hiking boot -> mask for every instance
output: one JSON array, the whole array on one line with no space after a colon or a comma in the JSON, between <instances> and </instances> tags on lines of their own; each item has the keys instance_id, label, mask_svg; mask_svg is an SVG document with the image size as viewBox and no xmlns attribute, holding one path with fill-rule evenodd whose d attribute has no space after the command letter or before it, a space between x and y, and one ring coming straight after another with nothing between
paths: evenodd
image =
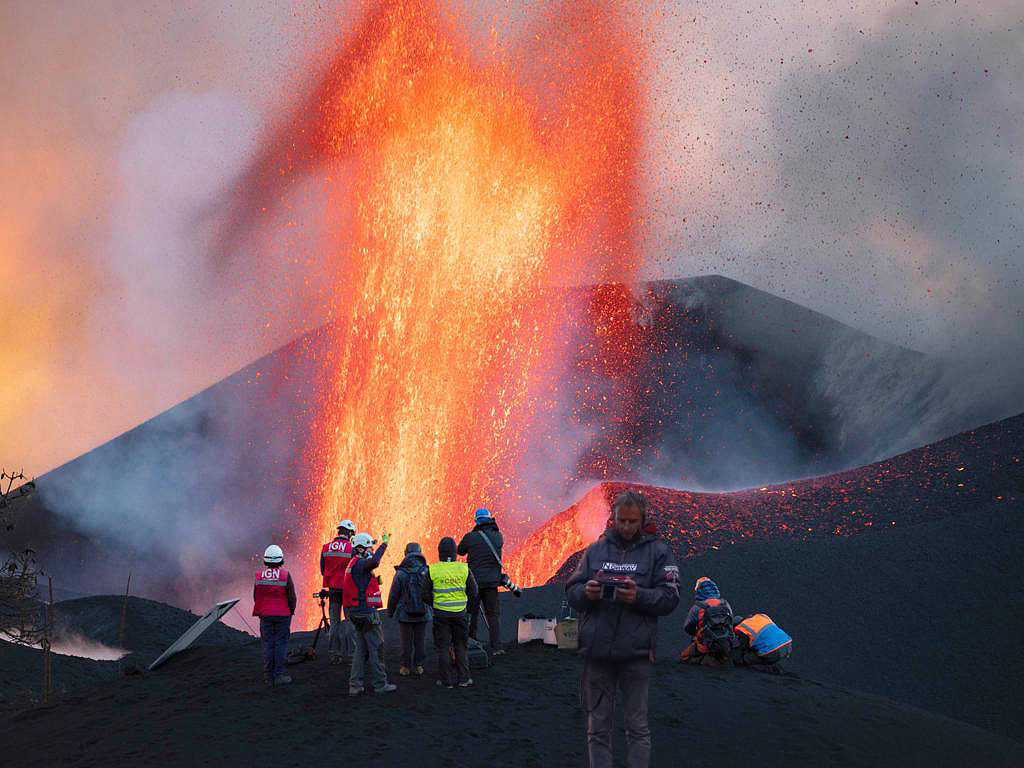
<instances>
[{"instance_id":1,"label":"hiking boot","mask_svg":"<svg viewBox=\"0 0 1024 768\"><path fill-rule=\"evenodd\" d=\"M274 680L274 685L278 685L291 683L292 679L290 676L283 674L277 676Z\"/></svg>"},{"instance_id":2,"label":"hiking boot","mask_svg":"<svg viewBox=\"0 0 1024 768\"><path fill-rule=\"evenodd\" d=\"M473 682L472 678L468 678L467 680L459 682L458 686L462 688L466 688L472 686Z\"/></svg>"},{"instance_id":3,"label":"hiking boot","mask_svg":"<svg viewBox=\"0 0 1024 768\"><path fill-rule=\"evenodd\" d=\"M422 676L424 673L424 667L421 665L417 665L414 669L414 674L418 677Z\"/></svg>"},{"instance_id":4,"label":"hiking boot","mask_svg":"<svg viewBox=\"0 0 1024 768\"><path fill-rule=\"evenodd\" d=\"M437 686L443 688L449 689L453 689L455 686L451 684L447 684L445 683L441 680L437 680L436 683Z\"/></svg>"},{"instance_id":5,"label":"hiking boot","mask_svg":"<svg viewBox=\"0 0 1024 768\"><path fill-rule=\"evenodd\" d=\"M399 672L400 676L408 676L412 673L409 667L401 666Z\"/></svg>"},{"instance_id":6,"label":"hiking boot","mask_svg":"<svg viewBox=\"0 0 1024 768\"><path fill-rule=\"evenodd\" d=\"M398 689L395 684L387 683L379 688L374 689L374 693L377 694L392 692Z\"/></svg>"}]
</instances>

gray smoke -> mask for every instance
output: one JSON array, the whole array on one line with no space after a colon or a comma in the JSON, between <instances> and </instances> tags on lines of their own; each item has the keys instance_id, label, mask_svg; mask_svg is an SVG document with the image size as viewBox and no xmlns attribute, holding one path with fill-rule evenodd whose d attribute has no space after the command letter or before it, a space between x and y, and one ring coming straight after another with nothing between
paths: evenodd
<instances>
[{"instance_id":1,"label":"gray smoke","mask_svg":"<svg viewBox=\"0 0 1024 768\"><path fill-rule=\"evenodd\" d=\"M1024 254L1021 250L1024 200L1020 146L1024 145L1024 93L1014 85L1024 79L1024 12L1016 2L901 5L864 3L849 7L766 3L755 9L728 2L702 13L675 13L676 31L659 42L657 66L665 84L655 89L651 135L675 153L654 151L652 204L659 222L650 274L661 276L713 273L729 276L835 318L868 336L838 333L832 338L808 339L804 328L795 343L824 344L828 351L811 375L818 395L830 402L846 462L869 461L1024 410ZM753 339L758 323L756 318L737 326L737 336Z\"/></svg>"},{"instance_id":2,"label":"gray smoke","mask_svg":"<svg viewBox=\"0 0 1024 768\"><path fill-rule=\"evenodd\" d=\"M652 26L654 70L648 128L650 277L723 274L822 312L878 339L808 322L798 336L762 333L772 320L734 308L721 320L730 334L775 359L796 359L804 347L825 350L814 366L791 372L806 379L837 452L826 465L808 462L816 444L747 391L702 389L706 370L731 382L748 376L755 362L720 357L692 360L693 383L682 406L701 415L687 444L668 443L638 460L636 479L680 487L728 488L756 485L881 457L1024 408L1021 223L1024 131L1022 20L1019 4L836 8L778 2L751 8L727 1L701 12L677 8ZM269 122L264 84L296 60L298 26L285 29L288 45L272 46L283 13L268 3L264 22L234 23L250 11L222 12L210 26L216 39L182 86L156 76L120 100L134 105L101 150L117 157L111 205L92 212L110 228L96 255L98 301L83 314L92 366L82 369L120 394L99 399L94 420L110 425L133 398L141 421L323 320L322 190L301 184L238 249L226 271L208 258L222 202ZM218 590L281 529L292 494L287 468L300 452L303 428L273 430L297 403L269 392L240 400L204 396L170 411L137 435L111 443L48 475L39 490L48 507L94 544L122 550L124 560L154 564L138 589L164 590L170 573L194 606L225 596ZM573 500L575 449L595 439L593 428L573 422L571 396L564 391L551 397L553 430L530 436L535 451L519 474L561 504ZM92 77L103 84L152 60L183 62L192 56L157 25L132 17L149 45L95 67ZM96 567L81 566L81 578L115 592L124 579L99 552ZM68 124L86 124L99 91L83 94ZM83 21L105 29L113 15L88 10ZM296 94L309 74L296 67ZM694 296L690 308L706 307L708 299ZM292 381L313 373L296 369Z\"/></svg>"},{"instance_id":3,"label":"gray smoke","mask_svg":"<svg viewBox=\"0 0 1024 768\"><path fill-rule=\"evenodd\" d=\"M1021 44L1024 16L1017 2L889 7L869 2L854 8L765 3L755 11L731 2L716 6L714 16L676 17L678 32L660 43L651 132L656 197L651 204L661 224L650 271L668 277L707 273L723 274L825 313L881 339L940 356L998 359L1024 343L1024 261L1020 248L1024 188L1021 184L1024 94L1014 86L1024 74Z\"/></svg>"}]
</instances>

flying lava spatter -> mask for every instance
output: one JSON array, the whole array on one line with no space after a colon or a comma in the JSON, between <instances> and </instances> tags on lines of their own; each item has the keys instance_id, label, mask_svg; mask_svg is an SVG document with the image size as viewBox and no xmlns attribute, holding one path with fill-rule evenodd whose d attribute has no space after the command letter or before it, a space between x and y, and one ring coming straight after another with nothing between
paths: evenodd
<instances>
[{"instance_id":1,"label":"flying lava spatter","mask_svg":"<svg viewBox=\"0 0 1024 768\"><path fill-rule=\"evenodd\" d=\"M496 504L516 486L515 466L533 410L529 382L551 366L550 356L564 328L562 308L550 304L551 286L582 279L594 282L628 280L638 262L636 224L641 67L637 43L613 10L597 4L546 12L542 26L514 47L504 42L495 23L488 45L474 46L456 18L426 1L387 2L372 10L351 33L288 132L310 144L305 162L344 160L348 173L342 199L324 203L351 211L352 241L337 275L330 343L313 441L305 453L312 491L306 528L297 543L303 579L319 585L314 556L340 519L352 518L360 530L394 535L390 561L398 562L405 541L419 541L428 555L443 535L460 535L476 507ZM630 353L607 334L598 341L625 361ZM608 315L624 310L622 302L607 302ZM285 139L281 153L295 151Z\"/></svg>"}]
</instances>

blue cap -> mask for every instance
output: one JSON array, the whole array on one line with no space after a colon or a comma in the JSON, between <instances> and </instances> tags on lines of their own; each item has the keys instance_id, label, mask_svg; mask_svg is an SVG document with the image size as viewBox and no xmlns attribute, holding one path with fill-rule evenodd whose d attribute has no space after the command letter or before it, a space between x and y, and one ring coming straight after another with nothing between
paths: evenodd
<instances>
[{"instance_id":1,"label":"blue cap","mask_svg":"<svg viewBox=\"0 0 1024 768\"><path fill-rule=\"evenodd\" d=\"M486 508L480 508L475 511L475 518L478 522L483 519L491 517L491 513Z\"/></svg>"}]
</instances>

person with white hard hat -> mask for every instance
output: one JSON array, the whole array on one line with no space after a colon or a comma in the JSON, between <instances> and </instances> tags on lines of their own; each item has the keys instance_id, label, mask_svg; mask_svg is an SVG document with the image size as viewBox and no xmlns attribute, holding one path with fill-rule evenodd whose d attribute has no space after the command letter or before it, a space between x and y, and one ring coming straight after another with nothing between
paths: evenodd
<instances>
[{"instance_id":1,"label":"person with white hard hat","mask_svg":"<svg viewBox=\"0 0 1024 768\"><path fill-rule=\"evenodd\" d=\"M358 533L352 537L353 556L344 577L343 600L346 618L352 622L355 635L355 649L350 670L349 695L358 695L364 691L365 658L369 659L374 693L385 693L395 691L397 686L388 682L384 665L384 634L379 613L382 606L382 601L379 577L373 572L378 566L389 542L390 534L382 534L380 547L373 552L374 539L367 533Z\"/></svg>"},{"instance_id":2,"label":"person with white hard hat","mask_svg":"<svg viewBox=\"0 0 1024 768\"><path fill-rule=\"evenodd\" d=\"M338 664L347 660L351 655L354 644L351 622L342 620L343 590L344 575L353 556L351 538L357 532L352 520L345 519L338 523L336 537L323 545L320 560L320 570L323 577L323 589L328 590L330 626L328 640L328 651L330 663Z\"/></svg>"},{"instance_id":3,"label":"person with white hard hat","mask_svg":"<svg viewBox=\"0 0 1024 768\"><path fill-rule=\"evenodd\" d=\"M291 682L291 677L285 674L285 668L291 621L296 605L296 591L290 574L284 567L284 555L280 546L273 544L266 548L263 558L264 568L256 573L253 595L254 602L253 615L260 617L260 631L264 660L264 676L266 684L275 685Z\"/></svg>"}]
</instances>

